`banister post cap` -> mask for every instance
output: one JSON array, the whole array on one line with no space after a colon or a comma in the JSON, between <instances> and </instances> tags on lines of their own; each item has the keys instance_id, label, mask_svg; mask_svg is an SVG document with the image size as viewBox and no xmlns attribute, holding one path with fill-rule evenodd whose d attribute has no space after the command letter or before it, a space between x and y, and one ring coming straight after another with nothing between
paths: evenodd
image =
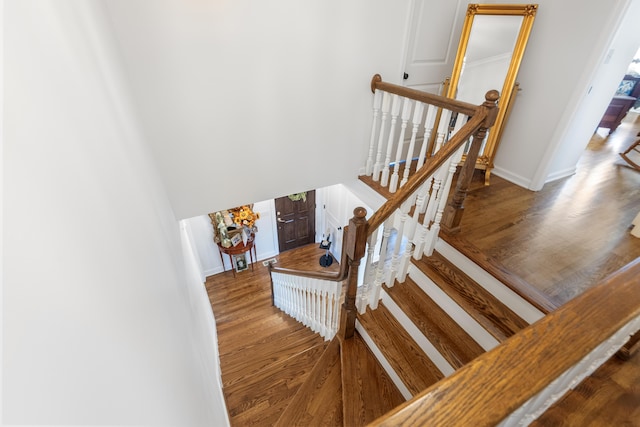
<instances>
[{"instance_id":1,"label":"banister post cap","mask_svg":"<svg viewBox=\"0 0 640 427\"><path fill-rule=\"evenodd\" d=\"M359 219L362 219L366 217L367 212L365 208L363 207L356 207L353 212L354 216Z\"/></svg>"},{"instance_id":2,"label":"banister post cap","mask_svg":"<svg viewBox=\"0 0 640 427\"><path fill-rule=\"evenodd\" d=\"M380 74L376 74L372 77L371 84L371 90L374 94L375 92L375 91L377 83L382 82L382 78Z\"/></svg>"},{"instance_id":3,"label":"banister post cap","mask_svg":"<svg viewBox=\"0 0 640 427\"><path fill-rule=\"evenodd\" d=\"M496 90L491 90L487 92L485 96L486 101L492 103L490 104L495 104L495 103L499 98L500 95L498 91Z\"/></svg>"}]
</instances>

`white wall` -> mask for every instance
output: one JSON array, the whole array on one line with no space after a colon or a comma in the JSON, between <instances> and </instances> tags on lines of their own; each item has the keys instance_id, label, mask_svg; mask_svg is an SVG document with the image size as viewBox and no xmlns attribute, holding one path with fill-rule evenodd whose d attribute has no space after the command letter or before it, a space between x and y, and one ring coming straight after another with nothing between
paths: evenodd
<instances>
[{"instance_id":1,"label":"white wall","mask_svg":"<svg viewBox=\"0 0 640 427\"><path fill-rule=\"evenodd\" d=\"M501 145L496 155L494 173L526 187L538 190L549 175L558 178L558 173L570 171L585 146L612 94L614 84L611 80L593 81L593 69L603 60L617 22L616 17L626 0L618 0L605 2L576 0L538 0L539 8L518 77L521 87L511 115L505 127ZM577 119L574 113L582 102L596 111L588 120ZM592 84L592 93L611 92L606 96L585 97ZM550 167L556 152L568 161L557 161ZM617 50L610 64L618 63L617 55L625 56L621 50ZM580 128L582 132L566 132L569 127ZM625 64L613 82L624 75ZM631 51L629 58L622 58L628 65L633 55ZM568 153L557 147L567 147ZM638 22L640 16L635 15L633 19Z\"/></svg>"},{"instance_id":2,"label":"white wall","mask_svg":"<svg viewBox=\"0 0 640 427\"><path fill-rule=\"evenodd\" d=\"M400 83L412 0L394 1L385 0L348 2L328 1L296 2L292 0L229 2L187 2L175 0L111 0L103 2L123 53L131 87L145 131L150 140L177 217L186 218L245 203L344 182L356 175L367 149L371 97L368 86L371 75L378 72L388 81ZM521 88L496 157L494 173L526 187L539 188L544 181L570 172L586 142L585 138L608 103L602 93L609 91L613 80L592 81L593 69L603 58L616 24L616 17L627 1L540 0L538 13L518 78ZM576 113L584 98L590 117ZM617 64L623 49L617 49L611 64ZM592 85L592 95L586 99L586 93Z\"/></svg>"},{"instance_id":3,"label":"white wall","mask_svg":"<svg viewBox=\"0 0 640 427\"><path fill-rule=\"evenodd\" d=\"M167 0L109 0L104 2L121 46L135 98L178 219L188 218L229 207L334 184L356 176L362 161L363 146L368 142L371 93L368 84L374 73L381 73L387 81L401 82L403 49L410 0L359 0L347 2L335 0L289 0L228 2Z\"/></svg>"},{"instance_id":4,"label":"white wall","mask_svg":"<svg viewBox=\"0 0 640 427\"><path fill-rule=\"evenodd\" d=\"M227 421L220 390L216 388L217 368L213 342L199 335L210 320L199 318L192 305L185 273L193 280L193 268L185 271L178 225L162 185L120 92L120 82L100 20L93 14L93 1L16 0L4 2L4 73L3 150L3 340L3 423L41 425L225 425Z\"/></svg>"},{"instance_id":5,"label":"white wall","mask_svg":"<svg viewBox=\"0 0 640 427\"><path fill-rule=\"evenodd\" d=\"M574 97L575 103L570 105L565 115L568 126L551 142L562 142L558 144L550 144L545 154L545 158L551 158L551 163L545 168L543 163L534 177L533 187L539 187L543 179L547 182L574 173L577 164L607 107L640 44L640 33L637 26L640 21L640 1L633 0L624 11L618 27L618 31L614 34L608 34L611 39L610 44L605 44L603 51L594 52L593 62L597 64L597 69L588 76L582 85L577 88ZM612 16L613 23L618 22Z\"/></svg>"}]
</instances>

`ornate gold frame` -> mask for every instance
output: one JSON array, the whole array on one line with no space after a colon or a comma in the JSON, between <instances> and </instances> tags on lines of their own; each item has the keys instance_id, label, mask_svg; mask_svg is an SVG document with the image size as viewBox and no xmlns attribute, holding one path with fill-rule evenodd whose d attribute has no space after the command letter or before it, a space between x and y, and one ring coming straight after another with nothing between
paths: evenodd
<instances>
[{"instance_id":1,"label":"ornate gold frame","mask_svg":"<svg viewBox=\"0 0 640 427\"><path fill-rule=\"evenodd\" d=\"M511 61L506 75L498 104L500 108L495 124L491 130L483 150L480 154L476 163L476 168L485 170L485 184L488 185L490 173L494 166L493 162L502 134L503 127L513 104L514 99L518 89L516 79L533 24L534 19L538 8L538 4L469 4L463 26L460 40L447 94L448 98L455 98L474 19L478 15L489 15L524 16L514 49Z\"/></svg>"}]
</instances>

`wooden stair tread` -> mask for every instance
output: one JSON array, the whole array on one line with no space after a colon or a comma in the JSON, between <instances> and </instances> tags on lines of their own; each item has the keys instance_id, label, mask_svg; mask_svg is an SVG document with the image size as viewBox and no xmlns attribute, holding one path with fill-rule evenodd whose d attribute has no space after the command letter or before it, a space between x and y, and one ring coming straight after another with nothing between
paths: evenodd
<instances>
[{"instance_id":1,"label":"wooden stair tread","mask_svg":"<svg viewBox=\"0 0 640 427\"><path fill-rule=\"evenodd\" d=\"M322 338L305 327L289 333L278 333L278 339L270 341L268 346L260 343L256 343L246 346L239 351L220 355L221 364L224 364L225 368L222 377L224 387L228 386L242 380L247 377L255 374L277 363L290 358L305 351L314 346L324 342Z\"/></svg>"},{"instance_id":2,"label":"wooden stair tread","mask_svg":"<svg viewBox=\"0 0 640 427\"><path fill-rule=\"evenodd\" d=\"M363 341L357 331L353 338L344 340L341 345L343 408L343 415L344 425L352 427L363 426L368 424L405 401L402 395L393 382Z\"/></svg>"},{"instance_id":3,"label":"wooden stair tread","mask_svg":"<svg viewBox=\"0 0 640 427\"><path fill-rule=\"evenodd\" d=\"M384 287L387 293L450 364L454 369L458 369L484 352L483 348L436 303L408 276L404 283L396 283L392 288Z\"/></svg>"},{"instance_id":4,"label":"wooden stair tread","mask_svg":"<svg viewBox=\"0 0 640 427\"><path fill-rule=\"evenodd\" d=\"M513 312L490 293L479 285L463 272L452 264L436 251L431 257L423 257L417 261L412 259L413 263L429 277L460 306L492 335L501 342L529 325L528 323Z\"/></svg>"},{"instance_id":5,"label":"wooden stair tread","mask_svg":"<svg viewBox=\"0 0 640 427\"><path fill-rule=\"evenodd\" d=\"M342 395L339 339L334 338L320 357L305 382L301 385L293 398L278 420L275 425L284 427L312 425L331 426L342 426Z\"/></svg>"},{"instance_id":6,"label":"wooden stair tread","mask_svg":"<svg viewBox=\"0 0 640 427\"><path fill-rule=\"evenodd\" d=\"M363 315L358 314L358 318L368 333L412 395L415 395L445 377L383 304L379 303L378 308L374 310L367 309L367 312Z\"/></svg>"},{"instance_id":7,"label":"wooden stair tread","mask_svg":"<svg viewBox=\"0 0 640 427\"><path fill-rule=\"evenodd\" d=\"M325 343L315 346L295 356L276 364L269 369L265 369L225 388L226 403L232 425L247 425L259 423L266 425L271 425L276 422L299 388L310 374L314 364L325 350Z\"/></svg>"},{"instance_id":8,"label":"wooden stair tread","mask_svg":"<svg viewBox=\"0 0 640 427\"><path fill-rule=\"evenodd\" d=\"M546 295L533 286L514 274L484 252L479 249L469 241L457 235L450 235L443 232L440 237L459 252L471 260L488 273L511 289L543 313L547 314L553 311L559 307L561 303L550 296Z\"/></svg>"}]
</instances>

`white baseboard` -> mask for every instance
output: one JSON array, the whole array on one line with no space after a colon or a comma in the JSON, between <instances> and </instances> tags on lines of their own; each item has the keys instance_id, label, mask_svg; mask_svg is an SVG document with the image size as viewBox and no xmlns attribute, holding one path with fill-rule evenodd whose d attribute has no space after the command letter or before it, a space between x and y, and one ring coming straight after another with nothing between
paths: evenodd
<instances>
[{"instance_id":1,"label":"white baseboard","mask_svg":"<svg viewBox=\"0 0 640 427\"><path fill-rule=\"evenodd\" d=\"M204 273L206 277L212 276L223 272L223 268L220 266L218 267L217 267L205 270Z\"/></svg>"},{"instance_id":2,"label":"white baseboard","mask_svg":"<svg viewBox=\"0 0 640 427\"><path fill-rule=\"evenodd\" d=\"M496 175L506 180L524 188L529 188L532 182L531 179L525 177L497 166L491 171L491 175Z\"/></svg>"},{"instance_id":3,"label":"white baseboard","mask_svg":"<svg viewBox=\"0 0 640 427\"><path fill-rule=\"evenodd\" d=\"M531 324L544 317L543 313L521 297L511 289L481 268L470 259L458 251L442 239L438 239L436 246L436 250L467 275L524 320Z\"/></svg>"},{"instance_id":4,"label":"white baseboard","mask_svg":"<svg viewBox=\"0 0 640 427\"><path fill-rule=\"evenodd\" d=\"M257 263L266 259L270 259L278 256L280 252L276 251L271 251L267 252L261 253L256 254L256 259L253 261ZM205 277L209 277L223 272L222 266L218 266L205 270L204 273ZM228 269L225 271L229 271Z\"/></svg>"},{"instance_id":5,"label":"white baseboard","mask_svg":"<svg viewBox=\"0 0 640 427\"><path fill-rule=\"evenodd\" d=\"M576 172L576 167L571 167L564 170L559 171L549 174L545 180L545 184L548 183L552 182L559 179L574 175Z\"/></svg>"}]
</instances>

